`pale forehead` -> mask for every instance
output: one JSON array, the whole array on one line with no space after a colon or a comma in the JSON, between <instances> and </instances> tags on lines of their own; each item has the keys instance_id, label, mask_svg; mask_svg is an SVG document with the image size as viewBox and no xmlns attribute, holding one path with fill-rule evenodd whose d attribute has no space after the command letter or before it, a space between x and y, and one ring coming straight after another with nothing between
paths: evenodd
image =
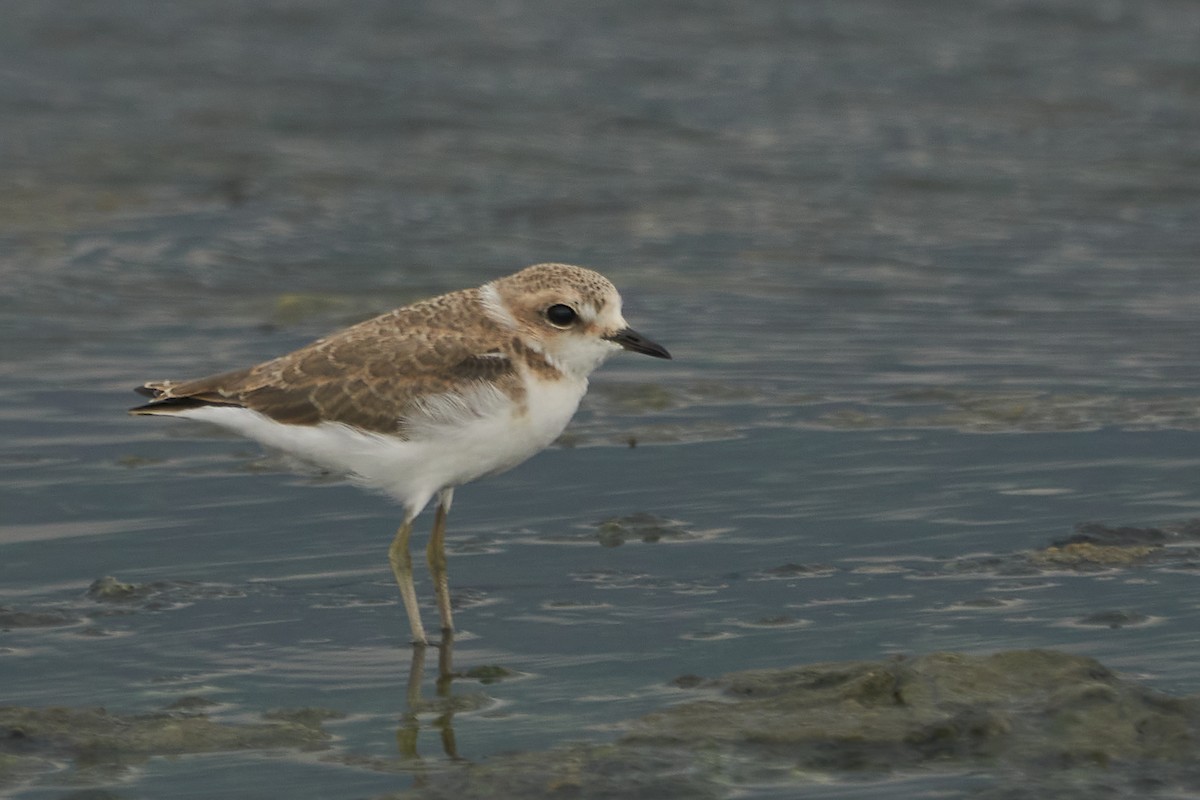
<instances>
[{"instance_id":1,"label":"pale forehead","mask_svg":"<svg viewBox=\"0 0 1200 800\"><path fill-rule=\"evenodd\" d=\"M496 281L507 291L518 292L522 294L540 294L546 292L576 292L581 298L601 305L604 301L617 295L616 287L606 278L593 270L566 264L538 264Z\"/></svg>"}]
</instances>

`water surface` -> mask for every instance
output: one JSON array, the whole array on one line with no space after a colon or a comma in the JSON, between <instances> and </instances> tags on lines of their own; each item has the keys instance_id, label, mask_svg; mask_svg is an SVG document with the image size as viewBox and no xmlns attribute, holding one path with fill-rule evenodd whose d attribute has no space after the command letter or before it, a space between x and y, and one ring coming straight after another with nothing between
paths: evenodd
<instances>
[{"instance_id":1,"label":"water surface","mask_svg":"<svg viewBox=\"0 0 1200 800\"><path fill-rule=\"evenodd\" d=\"M563 443L506 475L460 490L451 519L451 581L460 605L458 666L501 665L514 676L494 684L457 680L452 691L484 700L452 718L458 754L469 761L576 740L606 741L621 721L680 699L674 676L911 652L1047 647L1088 654L1168 692L1199 691L1194 566L1034 571L954 567L1049 546L1083 520L1154 527L1196 517L1200 308L1200 8L1184 2L929 2L855 3L368 3L12 4L1 32L0 321L4 344L0 383L0 606L61 617L63 625L14 626L0 635L2 703L150 711L195 694L218 702L211 713L232 723L274 708L321 707L342 712L330 752L159 758L83 782L124 796L365 797L404 789L419 771L396 750L407 730L405 623L384 555L399 509L345 484L293 474L250 444L189 424L124 417L134 383L245 366L397 304L484 281L537 261L563 260L598 267L623 289L627 318L674 353L673 363L619 356L605 366ZM79 777L66 765L10 789L17 798L63 797ZM85 590L105 574L154 589L137 603L98 603ZM434 714L414 722L423 768L449 767ZM903 780L856 783L846 791L877 797L908 790ZM937 792L968 794L986 775L936 785Z\"/></svg>"}]
</instances>

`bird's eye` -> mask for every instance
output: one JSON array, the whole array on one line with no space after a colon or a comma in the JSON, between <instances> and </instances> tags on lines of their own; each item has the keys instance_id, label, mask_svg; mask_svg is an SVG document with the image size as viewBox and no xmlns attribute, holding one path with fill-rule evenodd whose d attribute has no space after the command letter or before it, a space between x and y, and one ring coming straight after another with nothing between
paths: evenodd
<instances>
[{"instance_id":1,"label":"bird's eye","mask_svg":"<svg viewBox=\"0 0 1200 800\"><path fill-rule=\"evenodd\" d=\"M577 315L574 309L564 304L555 304L546 309L545 314L548 321L552 324L558 327L564 327L568 326L576 320Z\"/></svg>"}]
</instances>

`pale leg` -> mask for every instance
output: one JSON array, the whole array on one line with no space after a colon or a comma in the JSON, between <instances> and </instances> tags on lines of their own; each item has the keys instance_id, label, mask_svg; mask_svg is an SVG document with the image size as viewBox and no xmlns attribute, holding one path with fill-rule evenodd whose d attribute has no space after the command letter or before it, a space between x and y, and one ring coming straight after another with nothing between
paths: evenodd
<instances>
[{"instance_id":1,"label":"pale leg","mask_svg":"<svg viewBox=\"0 0 1200 800\"><path fill-rule=\"evenodd\" d=\"M399 529L389 549L389 561L400 591L410 625L414 645L425 646L427 641L421 618L413 578L412 560L409 550L409 541L412 530L412 517L408 515Z\"/></svg>"},{"instance_id":2,"label":"pale leg","mask_svg":"<svg viewBox=\"0 0 1200 800\"><path fill-rule=\"evenodd\" d=\"M443 639L450 639L453 631L453 623L448 584L447 561L445 551L445 526L453 495L453 488L445 488L438 493L438 504L427 549L427 558L433 582L441 624Z\"/></svg>"}]
</instances>

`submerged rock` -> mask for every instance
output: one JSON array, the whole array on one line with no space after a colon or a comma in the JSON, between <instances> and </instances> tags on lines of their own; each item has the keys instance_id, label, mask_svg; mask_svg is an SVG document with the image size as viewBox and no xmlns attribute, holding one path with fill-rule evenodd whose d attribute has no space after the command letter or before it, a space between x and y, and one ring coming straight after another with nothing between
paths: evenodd
<instances>
[{"instance_id":1,"label":"submerged rock","mask_svg":"<svg viewBox=\"0 0 1200 800\"><path fill-rule=\"evenodd\" d=\"M67 611L57 609L45 610L23 610L0 606L0 630L7 630L27 628L59 627L73 625L80 621L79 616Z\"/></svg>"},{"instance_id":2,"label":"submerged rock","mask_svg":"<svg viewBox=\"0 0 1200 800\"><path fill-rule=\"evenodd\" d=\"M1071 535L1065 539L1052 543L1057 547L1065 547L1078 544L1111 547L1150 547L1161 546L1173 540L1194 539L1194 535L1184 531L1191 531L1196 521L1192 520L1167 529L1151 527L1118 526L1114 527L1092 521L1077 524Z\"/></svg>"},{"instance_id":3,"label":"submerged rock","mask_svg":"<svg viewBox=\"0 0 1200 800\"><path fill-rule=\"evenodd\" d=\"M120 614L134 608L155 611L183 606L200 599L244 596L244 590L222 585L179 581L159 581L137 584L127 583L112 576L105 576L91 582L85 596L96 603L124 609Z\"/></svg>"},{"instance_id":4,"label":"submerged rock","mask_svg":"<svg viewBox=\"0 0 1200 800\"><path fill-rule=\"evenodd\" d=\"M479 665L470 668L463 673L463 677L478 681L483 684L490 684L514 677L516 673L500 665Z\"/></svg>"},{"instance_id":5,"label":"submerged rock","mask_svg":"<svg viewBox=\"0 0 1200 800\"><path fill-rule=\"evenodd\" d=\"M911 769L998 774L1020 773L1029 798L1077 768L1087 769L1097 788L1119 783L1124 771L1150 770L1162 781L1200 782L1191 766L1200 755L1200 697L1173 698L1122 679L1092 659L1058 652L1033 650L1004 652L985 656L939 653L914 658L805 665L786 669L740 672L707 682L693 677L681 684L707 696L634 720L623 737L609 745L584 745L543 753L502 757L430 777L424 785L397 796L405 798L562 797L731 797L743 786L874 776Z\"/></svg>"},{"instance_id":6,"label":"submerged rock","mask_svg":"<svg viewBox=\"0 0 1200 800\"><path fill-rule=\"evenodd\" d=\"M639 512L625 516L606 519L596 524L596 538L604 547L616 547L632 540L638 540L645 543L655 543L663 540L672 541L684 541L699 538L696 534L691 533L682 521L664 518L650 513Z\"/></svg>"}]
</instances>

